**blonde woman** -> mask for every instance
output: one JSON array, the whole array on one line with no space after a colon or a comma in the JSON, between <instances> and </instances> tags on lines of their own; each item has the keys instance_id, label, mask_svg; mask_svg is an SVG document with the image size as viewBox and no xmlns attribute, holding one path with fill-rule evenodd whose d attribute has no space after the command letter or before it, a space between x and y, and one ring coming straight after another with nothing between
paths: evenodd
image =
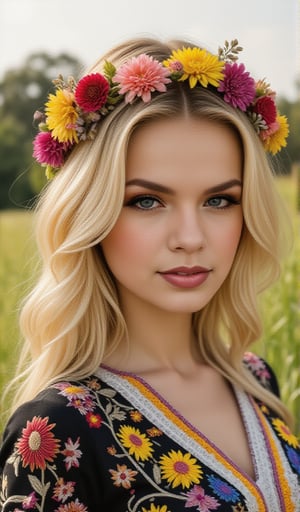
<instances>
[{"instance_id":1,"label":"blonde woman","mask_svg":"<svg viewBox=\"0 0 300 512\"><path fill-rule=\"evenodd\" d=\"M279 200L275 192L267 152L275 153L284 146L288 128L286 119L277 110L274 93L264 81L256 82L236 59L241 50L236 39L215 54L181 41L165 44L158 41L137 39L123 44L109 52L79 81L58 79L42 113L36 113L40 130L34 142L34 155L52 179L42 194L37 209L37 239L43 265L38 283L26 301L21 314L21 327L25 342L15 382L17 389L1 452L2 481L1 510L150 512L201 511L288 512L300 510L299 491L300 446L289 428L292 419L280 399L275 376L267 364L248 350L261 333L261 326L256 303L257 294L271 284L278 275L281 238Z\"/></svg>"}]
</instances>

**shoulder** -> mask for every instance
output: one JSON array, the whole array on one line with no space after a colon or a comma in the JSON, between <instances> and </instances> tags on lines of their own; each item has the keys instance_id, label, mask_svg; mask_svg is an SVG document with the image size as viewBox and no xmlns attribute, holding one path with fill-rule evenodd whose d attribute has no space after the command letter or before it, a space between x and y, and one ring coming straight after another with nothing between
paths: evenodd
<instances>
[{"instance_id":1,"label":"shoulder","mask_svg":"<svg viewBox=\"0 0 300 512\"><path fill-rule=\"evenodd\" d=\"M76 440L80 438L88 442L89 438L86 434L100 423L100 416L97 409L97 404L94 399L92 389L88 387L87 381L78 382L60 382L44 390L33 399L20 406L10 418L4 431L0 459L0 467L17 443L19 450L22 442L29 444L38 440L50 443L53 454L71 441L76 444ZM94 385L98 384L95 378Z\"/></svg>"},{"instance_id":2,"label":"shoulder","mask_svg":"<svg viewBox=\"0 0 300 512\"><path fill-rule=\"evenodd\" d=\"M244 366L248 369L261 385L270 391L278 397L280 397L280 392L278 383L277 378L273 370L269 364L265 360L259 356L251 352L246 352L243 358L243 362Z\"/></svg>"}]
</instances>

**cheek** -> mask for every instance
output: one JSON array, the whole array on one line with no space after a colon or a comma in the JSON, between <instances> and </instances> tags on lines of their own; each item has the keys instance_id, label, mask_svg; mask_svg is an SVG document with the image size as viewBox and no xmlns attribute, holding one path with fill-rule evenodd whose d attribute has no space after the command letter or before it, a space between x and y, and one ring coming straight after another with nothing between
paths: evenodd
<instances>
[{"instance_id":1,"label":"cheek","mask_svg":"<svg viewBox=\"0 0 300 512\"><path fill-rule=\"evenodd\" d=\"M234 256L238 247L241 236L243 225L243 220L242 216L237 217L234 222L230 222L228 226L220 226L218 230L218 235L217 233L215 239L219 248L221 255L222 253L225 257L225 253L229 258Z\"/></svg>"},{"instance_id":2,"label":"cheek","mask_svg":"<svg viewBox=\"0 0 300 512\"><path fill-rule=\"evenodd\" d=\"M102 248L108 264L121 261L122 262L133 262L139 259L139 258L146 250L148 237L145 237L145 233L133 226L129 226L125 223L117 223L111 232L102 243Z\"/></svg>"}]
</instances>

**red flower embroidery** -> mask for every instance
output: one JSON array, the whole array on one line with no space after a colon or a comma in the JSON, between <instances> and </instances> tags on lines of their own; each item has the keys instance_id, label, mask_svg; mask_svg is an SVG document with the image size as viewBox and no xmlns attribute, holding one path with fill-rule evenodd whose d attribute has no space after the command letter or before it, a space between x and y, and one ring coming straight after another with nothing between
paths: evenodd
<instances>
[{"instance_id":1,"label":"red flower embroidery","mask_svg":"<svg viewBox=\"0 0 300 512\"><path fill-rule=\"evenodd\" d=\"M75 98L78 105L84 112L95 112L101 109L106 102L108 96L109 88L109 84L107 80L104 76L99 73L95 73L86 76L79 81L76 88L75 93Z\"/></svg>"},{"instance_id":2,"label":"red flower embroidery","mask_svg":"<svg viewBox=\"0 0 300 512\"><path fill-rule=\"evenodd\" d=\"M88 423L91 428L100 428L100 427L102 423L102 419L100 415L98 414L93 414L92 412L88 412L86 416L86 419Z\"/></svg>"},{"instance_id":3,"label":"red flower embroidery","mask_svg":"<svg viewBox=\"0 0 300 512\"><path fill-rule=\"evenodd\" d=\"M22 463L23 467L30 466L32 472L35 468L44 469L46 468L46 461L51 462L54 460L59 449L59 440L54 438L54 434L50 431L55 427L55 424L48 424L49 418L47 417L43 418L35 416L31 421L27 421L27 425L23 429L21 438L16 442L16 448L22 459Z\"/></svg>"}]
</instances>

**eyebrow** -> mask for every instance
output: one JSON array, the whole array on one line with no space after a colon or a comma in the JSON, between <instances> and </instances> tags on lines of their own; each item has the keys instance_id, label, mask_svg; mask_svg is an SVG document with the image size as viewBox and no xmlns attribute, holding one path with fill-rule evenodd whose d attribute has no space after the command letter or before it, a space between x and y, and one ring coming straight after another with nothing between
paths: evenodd
<instances>
[{"instance_id":1,"label":"eyebrow","mask_svg":"<svg viewBox=\"0 0 300 512\"><path fill-rule=\"evenodd\" d=\"M142 179L133 179L126 182L126 187L133 186L139 186L155 191L172 195L176 194L174 190L158 183ZM213 193L223 191L233 187L242 187L242 182L237 179L232 179L225 182L216 185L207 189L204 193Z\"/></svg>"}]
</instances>

